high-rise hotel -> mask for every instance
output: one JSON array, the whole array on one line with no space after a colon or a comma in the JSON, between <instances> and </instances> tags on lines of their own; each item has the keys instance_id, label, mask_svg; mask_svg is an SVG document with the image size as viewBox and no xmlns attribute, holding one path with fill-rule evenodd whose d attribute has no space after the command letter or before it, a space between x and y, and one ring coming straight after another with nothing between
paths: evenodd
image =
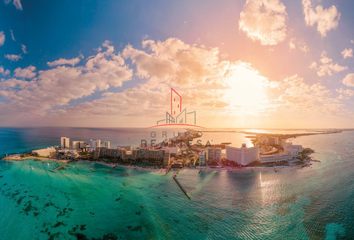
<instances>
[{"instance_id":1,"label":"high-rise hotel","mask_svg":"<svg viewBox=\"0 0 354 240\"><path fill-rule=\"evenodd\" d=\"M246 165L250 163L259 159L259 146L247 148L246 145L247 144L242 144L242 147L240 148L226 146L226 159L232 161L233 161L241 165Z\"/></svg>"}]
</instances>

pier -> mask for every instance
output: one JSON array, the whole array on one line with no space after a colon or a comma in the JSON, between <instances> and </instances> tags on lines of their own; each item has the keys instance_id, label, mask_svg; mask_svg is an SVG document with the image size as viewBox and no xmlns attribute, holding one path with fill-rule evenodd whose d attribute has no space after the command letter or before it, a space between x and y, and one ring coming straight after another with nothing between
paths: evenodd
<instances>
[{"instance_id":1,"label":"pier","mask_svg":"<svg viewBox=\"0 0 354 240\"><path fill-rule=\"evenodd\" d=\"M168 174L171 169L172 168L168 168L167 173L166 171L166 176Z\"/></svg>"},{"instance_id":2,"label":"pier","mask_svg":"<svg viewBox=\"0 0 354 240\"><path fill-rule=\"evenodd\" d=\"M55 172L70 162L69 160L68 162L66 162L53 170L50 170L48 171Z\"/></svg>"},{"instance_id":3,"label":"pier","mask_svg":"<svg viewBox=\"0 0 354 240\"><path fill-rule=\"evenodd\" d=\"M180 183L176 177L176 176L180 170L181 169L177 170L178 171L174 174L173 178L177 184L189 199L191 199L191 197L187 191L185 189Z\"/></svg>"}]
</instances>

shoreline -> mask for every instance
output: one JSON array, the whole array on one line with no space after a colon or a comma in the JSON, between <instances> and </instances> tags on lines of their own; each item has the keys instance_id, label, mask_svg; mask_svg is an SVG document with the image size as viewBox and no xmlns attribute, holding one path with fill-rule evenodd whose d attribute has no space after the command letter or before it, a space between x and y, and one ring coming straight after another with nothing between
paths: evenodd
<instances>
[{"instance_id":1,"label":"shoreline","mask_svg":"<svg viewBox=\"0 0 354 240\"><path fill-rule=\"evenodd\" d=\"M306 167L309 167L313 164L310 162L318 162L315 160L311 160L304 162L306 163L302 165L286 166L262 167L243 167L239 168L235 167L231 167L213 168L209 166L205 167L184 167L180 170L202 171L211 172L216 172L214 171L220 172L224 171L229 172L246 172L269 171L274 171L276 172L282 170L289 170L296 169L300 170ZM140 171L145 171L159 173L166 173L169 168L157 168L159 169L146 167L128 165L108 163L104 162L93 161L85 160L76 160L79 162L93 163L103 165L107 167L114 168L116 167L127 168ZM1 159L4 160L17 161L34 160L36 159L41 160L46 160L66 163L72 160L63 160L53 159L42 157L28 157L21 159L15 158ZM176 169L170 169L173 171Z\"/></svg>"}]
</instances>

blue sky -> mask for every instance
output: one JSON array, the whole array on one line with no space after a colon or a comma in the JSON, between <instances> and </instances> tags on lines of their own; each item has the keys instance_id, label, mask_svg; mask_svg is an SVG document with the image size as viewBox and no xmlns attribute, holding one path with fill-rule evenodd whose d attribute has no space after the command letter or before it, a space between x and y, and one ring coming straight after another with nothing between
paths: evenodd
<instances>
[{"instance_id":1,"label":"blue sky","mask_svg":"<svg viewBox=\"0 0 354 240\"><path fill-rule=\"evenodd\" d=\"M142 110L149 126L153 124L161 111L162 116L169 104L168 89L175 87L185 98L186 106L199 110L203 125L214 127L221 121L228 127L354 127L349 119L353 116L354 77L352 52L354 36L352 8L354 3L347 1L312 0L294 1L287 0L197 1L43 1L5 0L0 6L0 31L6 37L0 49L0 65L3 70L0 85L0 110L9 114L0 118L0 126L34 126L38 125L89 126L100 124L109 127L141 127L133 113ZM59 62L49 65L58 59L73 60L76 64ZM87 62L97 56L93 68L87 68ZM8 59L8 55L19 56L17 61ZM22 118L18 118L19 113L24 114ZM245 72L250 67L252 73ZM108 52L109 46L115 49ZM345 48L348 55L344 58ZM307 122L302 114L306 114Z\"/></svg>"}]
</instances>

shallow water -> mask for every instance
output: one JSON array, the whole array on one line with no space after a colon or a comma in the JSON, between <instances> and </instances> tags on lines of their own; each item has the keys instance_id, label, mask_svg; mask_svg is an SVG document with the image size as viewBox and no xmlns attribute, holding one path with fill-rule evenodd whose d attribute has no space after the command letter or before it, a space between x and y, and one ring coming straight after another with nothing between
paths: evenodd
<instances>
[{"instance_id":1,"label":"shallow water","mask_svg":"<svg viewBox=\"0 0 354 240\"><path fill-rule=\"evenodd\" d=\"M352 200L354 196L354 156L353 151L354 135L351 131L338 134L320 135L296 138L294 142L316 150L314 157L322 161L302 170L293 169L274 172L270 171L242 172L204 172L200 174L194 170L182 170L177 177L181 183L191 195L191 201L184 195L172 178L172 173L166 176L160 173L121 168L114 169L94 163L78 162L69 163L65 168L54 173L49 171L60 164L52 161L26 161L0 162L0 230L2 239L28 239L28 235L35 239L155 239L315 239L351 239L354 235L354 204Z\"/></svg>"}]
</instances>

